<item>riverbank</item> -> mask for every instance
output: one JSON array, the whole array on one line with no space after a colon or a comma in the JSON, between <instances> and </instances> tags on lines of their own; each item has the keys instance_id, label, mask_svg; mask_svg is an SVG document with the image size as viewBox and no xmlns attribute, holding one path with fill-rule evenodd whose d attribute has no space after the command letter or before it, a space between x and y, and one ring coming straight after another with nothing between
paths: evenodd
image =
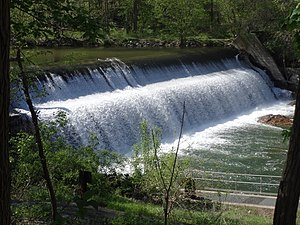
<instances>
[{"instance_id":1,"label":"riverbank","mask_svg":"<svg viewBox=\"0 0 300 225\"><path fill-rule=\"evenodd\" d=\"M26 46L30 48L42 47L43 48L74 47L72 48L85 47L97 47L116 48L114 47L123 48L187 48L210 47L222 47L226 46L231 45L232 39L228 38L224 39L216 38L210 38L205 36L201 37L191 37L186 39L183 45L181 43L178 39L173 37L165 38L140 38L126 35L122 37L115 36L117 37L112 36L102 40L92 43L84 40L71 38L67 37L63 37L59 39L55 39L44 41L36 41L32 40L28 41Z\"/></svg>"}]
</instances>

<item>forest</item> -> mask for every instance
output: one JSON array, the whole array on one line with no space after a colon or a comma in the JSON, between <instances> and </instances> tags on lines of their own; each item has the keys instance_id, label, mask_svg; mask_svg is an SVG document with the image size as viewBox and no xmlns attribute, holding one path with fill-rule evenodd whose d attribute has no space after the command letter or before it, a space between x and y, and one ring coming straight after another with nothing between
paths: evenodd
<instances>
[{"instance_id":1,"label":"forest","mask_svg":"<svg viewBox=\"0 0 300 225\"><path fill-rule=\"evenodd\" d=\"M55 120L48 122L39 119L40 113L34 106L33 95L42 96L47 95L35 85L35 79L48 65L39 66L39 62L31 61L29 55L36 54L38 59L40 50L51 52L57 49L88 48L110 49L127 48L148 48L152 49L173 48L232 47L231 42L240 35L255 34L272 56L286 78L299 67L300 33L300 6L297 0L110 0L61 0L57 1L43 0L1 0L0 31L0 87L1 92L0 107L1 111L0 148L0 224L197 224L258 224L291 225L296 224L298 203L300 192L300 183L297 178L300 170L299 160L300 104L300 96L295 92L296 106L293 127L283 131L286 138L290 138L287 160L279 188L275 211L229 206L196 195L194 182L189 175L184 173L189 167L190 162L188 157L182 157L179 152L186 113L186 102L178 110L180 125L178 135L178 144L168 152L162 151L161 145L163 130L157 127L152 128L146 121L141 121L139 129L140 139L133 147L130 158L120 153L108 150L96 150L99 143L97 136L91 133L88 145L75 146L67 142L65 134L61 131L70 124L67 114L61 110L55 116ZM32 120L32 129L15 132L9 126L9 118L12 102L18 92L22 92ZM125 168L128 164L132 165L132 174L118 173L118 168Z\"/></svg>"},{"instance_id":2,"label":"forest","mask_svg":"<svg viewBox=\"0 0 300 225\"><path fill-rule=\"evenodd\" d=\"M275 51L277 47L285 47L291 39L291 34L285 30L281 29L285 19L296 5L298 1L251 1L245 0L241 1L231 0L182 0L174 1L170 0L156 1L139 0L105 1L61 1L57 2L45 1L31 1L12 1L11 8L11 40L12 46L28 47L33 46L48 46L79 45L96 46L100 45L113 46L124 39L141 39L178 40L180 46L184 47L187 40L192 39L200 40L213 39L230 39L243 32L254 32Z\"/></svg>"}]
</instances>

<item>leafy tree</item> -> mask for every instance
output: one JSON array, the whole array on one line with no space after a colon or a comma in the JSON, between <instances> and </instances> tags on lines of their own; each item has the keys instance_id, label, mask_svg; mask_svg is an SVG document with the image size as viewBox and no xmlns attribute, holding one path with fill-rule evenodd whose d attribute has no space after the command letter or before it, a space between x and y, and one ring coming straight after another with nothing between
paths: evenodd
<instances>
[{"instance_id":1,"label":"leafy tree","mask_svg":"<svg viewBox=\"0 0 300 225\"><path fill-rule=\"evenodd\" d=\"M296 102L293 125L291 131L290 143L285 166L281 181L279 186L275 209L273 223L275 225L292 225L296 224L297 212L299 202L300 190L300 182L299 178L300 174L300 138L299 140L300 132L300 92L298 88ZM295 38L298 45L297 48L299 52L300 48L300 35L299 31L300 19L300 4L294 9L294 10L289 17L286 25L290 28L295 30ZM300 88L300 83L298 85Z\"/></svg>"},{"instance_id":2,"label":"leafy tree","mask_svg":"<svg viewBox=\"0 0 300 225\"><path fill-rule=\"evenodd\" d=\"M55 193L48 168L42 136L39 125L38 116L34 108L29 91L30 83L26 73L25 73L21 56L21 50L26 44L29 38L34 37L35 39L44 37L45 39L49 38L49 35L53 36L58 39L60 38L64 27L72 28L79 24L79 22L83 23L82 29L86 29L88 27L85 33L89 41L93 41L97 36L94 32L87 33L91 30L97 30L93 25L91 29L92 20L90 14L87 20L85 20L85 11L80 11L80 8L76 7L73 1L52 1L44 0L36 2L31 0L22 1L16 0L12 2L13 15L12 24L13 40L17 49L16 52L17 56L16 57L17 64L19 68L20 79L26 102L29 108L34 126L34 134L39 153L39 157L43 170L44 177L48 188L52 207L52 217L54 221L58 218L57 211L57 205ZM88 21L87 24L89 26L85 26L84 21ZM25 16L20 18L20 14Z\"/></svg>"},{"instance_id":3,"label":"leafy tree","mask_svg":"<svg viewBox=\"0 0 300 225\"><path fill-rule=\"evenodd\" d=\"M9 153L9 144L8 146L9 128L8 124L9 118L10 81L9 78L9 59L10 37L10 0L2 0L0 3L0 63L0 93L1 91L0 100L0 119L1 123L0 128L0 224L6 225L10 224L11 217L10 216L10 176Z\"/></svg>"},{"instance_id":4,"label":"leafy tree","mask_svg":"<svg viewBox=\"0 0 300 225\"><path fill-rule=\"evenodd\" d=\"M138 29L138 20L139 4L140 0L133 0L133 32L135 32L136 33Z\"/></svg>"},{"instance_id":5,"label":"leafy tree","mask_svg":"<svg viewBox=\"0 0 300 225\"><path fill-rule=\"evenodd\" d=\"M56 119L47 123L40 123L41 136L47 159L48 167L52 182L56 189L57 198L62 202L69 202L74 201L75 197L79 195L78 179L78 175L79 170L90 171L98 182L97 187L102 187L97 191L104 190L103 193L107 193L108 188L105 190L101 185L104 181L97 179L99 161L100 157L95 153L94 146L94 142L90 145L79 148L75 148L65 142L65 136L60 132L68 123L65 113L60 112L55 117ZM33 135L26 133L19 133L11 139L11 143L12 179L12 192L14 197L23 201L27 201L32 199L44 202L49 199L45 188L46 184L43 178L43 169L39 161L39 152ZM18 212L19 206L15 206L15 212Z\"/></svg>"},{"instance_id":6,"label":"leafy tree","mask_svg":"<svg viewBox=\"0 0 300 225\"><path fill-rule=\"evenodd\" d=\"M14 45L23 47L29 40L42 41L53 39L58 42L64 37L68 37L68 33L80 32L85 40L94 43L98 37L102 37L102 31L101 27L102 15L94 12L91 6L79 7L82 6L75 1L69 1L65 0L61 1L55 1L43 0L39 1L27 0L23 1L19 0L12 0L12 38Z\"/></svg>"},{"instance_id":7,"label":"leafy tree","mask_svg":"<svg viewBox=\"0 0 300 225\"><path fill-rule=\"evenodd\" d=\"M120 14L123 18L125 22L125 24L124 25L128 33L129 32L133 32L136 34L138 32L138 28L141 11L141 7L142 3L144 0L122 0L121 3L121 9Z\"/></svg>"},{"instance_id":8,"label":"leafy tree","mask_svg":"<svg viewBox=\"0 0 300 225\"><path fill-rule=\"evenodd\" d=\"M227 24L233 35L237 35L241 32L263 32L278 31L281 25L282 19L287 13L290 8L296 5L296 1L279 1L269 0L265 1L257 0L217 0L216 3L220 9L221 15L223 19L223 23Z\"/></svg>"},{"instance_id":9,"label":"leafy tree","mask_svg":"<svg viewBox=\"0 0 300 225\"><path fill-rule=\"evenodd\" d=\"M199 33L198 29L204 17L204 12L203 5L201 0L191 0L193 1L187 0L166 0L162 1L156 1L156 13L160 16L159 20L164 24L164 28L167 33L175 35L179 38L181 47L184 47L186 40L188 36L194 35Z\"/></svg>"}]
</instances>

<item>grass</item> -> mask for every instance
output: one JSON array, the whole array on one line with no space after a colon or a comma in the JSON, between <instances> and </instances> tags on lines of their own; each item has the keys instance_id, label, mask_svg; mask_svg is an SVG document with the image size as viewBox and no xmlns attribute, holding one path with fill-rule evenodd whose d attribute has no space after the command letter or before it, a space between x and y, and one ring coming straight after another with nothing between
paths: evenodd
<instances>
[{"instance_id":1,"label":"grass","mask_svg":"<svg viewBox=\"0 0 300 225\"><path fill-rule=\"evenodd\" d=\"M163 224L163 212L161 206L137 201L114 195L104 199L107 205L106 208L111 209L107 211L111 216L111 212L115 212L115 218L105 214L105 210L100 210L99 215L97 211L93 210L83 218L81 219L77 217L68 217L67 224L89 224L138 225L159 225ZM272 225L273 209L267 209L242 206L236 206L223 205L217 210L203 211L189 210L182 207L173 210L170 219L170 224L179 225L244 225ZM39 224L39 221L48 221L45 217L49 216L49 204L46 204L47 208L40 207L45 205L25 205L21 206L14 210L14 221L18 224L23 224L22 221L32 220L33 222L29 224ZM64 215L72 215L72 213L76 212L76 208L71 208L71 210L64 209ZM296 225L300 225L300 221L298 220ZM24 220L24 214L26 219Z\"/></svg>"},{"instance_id":2,"label":"grass","mask_svg":"<svg viewBox=\"0 0 300 225\"><path fill-rule=\"evenodd\" d=\"M272 225L272 211L268 209L265 210L253 208L232 206L222 205L221 210L211 211L196 211L184 209L174 209L170 218L171 224L194 224L217 225ZM108 202L108 207L115 210L125 212L125 214L116 218L113 222L113 224L141 224L145 225L150 224L154 225L159 224L163 224L163 215L161 206L134 201L120 197L113 197Z\"/></svg>"}]
</instances>

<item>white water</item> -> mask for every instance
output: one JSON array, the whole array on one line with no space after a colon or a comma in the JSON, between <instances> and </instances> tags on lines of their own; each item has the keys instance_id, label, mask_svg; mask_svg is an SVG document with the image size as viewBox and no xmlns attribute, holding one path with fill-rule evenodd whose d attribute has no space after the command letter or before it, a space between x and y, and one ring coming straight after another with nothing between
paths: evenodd
<instances>
[{"instance_id":1,"label":"white water","mask_svg":"<svg viewBox=\"0 0 300 225\"><path fill-rule=\"evenodd\" d=\"M174 66L143 68L133 66L130 68L123 64L112 65L114 68L106 68L105 76L106 80L100 81L100 77L105 77L96 72L103 68L90 71L92 77L80 76L75 75L67 80L53 74L51 79L42 84L52 90L48 96L36 102L42 102L36 105L42 119L51 119L54 113L60 110L66 111L70 121L69 134L77 143L88 144L89 134L96 134L100 142L99 149L107 148L126 153L130 151L131 146L139 141L139 124L144 118L152 126L162 127L164 142L171 142L176 139L180 125L183 102L186 102L186 119L184 125L185 134L183 146L193 144L200 145L219 142L218 137L214 133L242 123L238 122L242 117L236 117L254 110L278 103L271 89L261 75L250 69L243 67L233 59L221 62L202 65L200 63L182 64ZM223 123L234 118L238 118L228 123Z\"/></svg>"},{"instance_id":2,"label":"white water","mask_svg":"<svg viewBox=\"0 0 300 225\"><path fill-rule=\"evenodd\" d=\"M67 73L56 74L51 72L42 77L38 82L39 89L44 89L49 94L41 98L35 99L35 103L44 103L50 101L62 101L98 93L111 92L118 90L122 90L130 88L135 88L155 83L167 81L174 79L189 77L206 74L214 72L227 70L239 67L239 63L234 59L225 59L216 63L203 63L195 61L188 64L185 64L179 61L175 62L178 64L161 65L153 64L155 65L147 64L138 66L136 65L128 66L118 59L108 59L104 61L106 64L99 67L77 70Z\"/></svg>"},{"instance_id":3,"label":"white water","mask_svg":"<svg viewBox=\"0 0 300 225\"><path fill-rule=\"evenodd\" d=\"M278 128L267 125L263 125L257 122L259 117L271 114L278 115L292 116L294 111L294 107L289 105L287 101L276 101L266 105L260 106L239 115L236 115L223 121L218 121L218 123L212 124L197 128L183 135L180 143L181 149L181 153L185 153L185 151L189 151L191 149L197 149L203 151L211 151L216 146L223 146L222 148L229 145L234 145L234 139L228 139L225 134L236 133L240 130L249 127L264 127L271 130L283 130L280 128ZM171 148L177 144L178 140L170 142L165 142L162 147L166 151ZM223 151L224 154L230 154L230 152ZM245 143L243 144L247 145L250 143ZM223 150L219 148L219 152Z\"/></svg>"},{"instance_id":4,"label":"white water","mask_svg":"<svg viewBox=\"0 0 300 225\"><path fill-rule=\"evenodd\" d=\"M204 170L209 170L225 172L273 175L280 176L285 162L288 146L288 142L283 142L282 129L258 123L257 118L264 115L273 114L277 114L291 116L293 115L294 107L288 105L286 101L277 101L267 106L257 107L245 113L228 119L223 121L196 129L183 135L180 145L180 154L192 156L192 167ZM161 146L164 151L169 151L172 147L177 145L177 140L171 142L165 143Z\"/></svg>"}]
</instances>

